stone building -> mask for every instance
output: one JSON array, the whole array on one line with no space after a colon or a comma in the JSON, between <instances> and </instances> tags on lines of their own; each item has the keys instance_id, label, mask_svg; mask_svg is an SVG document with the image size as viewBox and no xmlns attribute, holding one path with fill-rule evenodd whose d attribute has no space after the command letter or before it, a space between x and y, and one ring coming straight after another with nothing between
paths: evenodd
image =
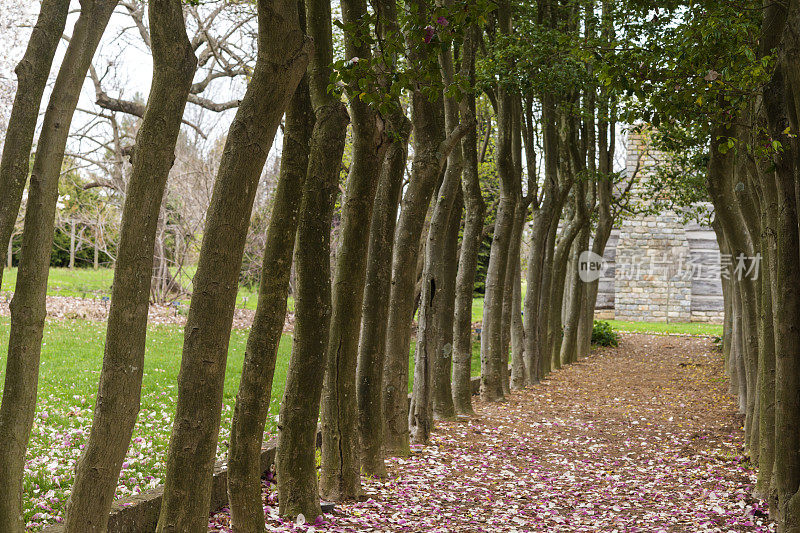
<instances>
[{"instance_id":1,"label":"stone building","mask_svg":"<svg viewBox=\"0 0 800 533\"><path fill-rule=\"evenodd\" d=\"M715 233L711 228L697 223L685 223L678 213L667 211L654 216L642 216L622 222L612 233L603 258L608 266L600 280L597 307L599 317L636 321L671 322L721 322L723 318L723 304L721 284L722 264ZM629 177L638 170L640 181L645 180L665 161L663 154L648 148L645 135L631 133L628 140L626 166ZM640 194L640 201L648 202L644 194Z\"/></svg>"}]
</instances>

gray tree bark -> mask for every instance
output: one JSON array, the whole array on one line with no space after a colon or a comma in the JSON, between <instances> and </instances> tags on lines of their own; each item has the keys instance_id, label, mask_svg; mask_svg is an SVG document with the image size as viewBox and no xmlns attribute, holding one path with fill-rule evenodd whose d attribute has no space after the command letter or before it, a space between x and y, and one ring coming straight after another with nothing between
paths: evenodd
<instances>
[{"instance_id":1,"label":"gray tree bark","mask_svg":"<svg viewBox=\"0 0 800 533\"><path fill-rule=\"evenodd\" d=\"M266 420L269 411L276 360L286 315L289 281L297 231L299 211L308 170L309 148L314 122L314 115L310 99L307 78L302 78L286 112L280 173L265 244L257 307L246 346L243 368L234 411L228 460L228 490L232 522L237 532L263 532L265 520L261 496L262 491L260 458Z\"/></svg>"},{"instance_id":2,"label":"gray tree bark","mask_svg":"<svg viewBox=\"0 0 800 533\"><path fill-rule=\"evenodd\" d=\"M188 94L193 78L197 61L186 32L180 0L151 0L149 4L150 31L153 57L153 79L146 110L138 132L132 159L132 170L125 197L118 254L115 269L103 363L90 436L77 465L75 479L67 505L65 532L103 532L107 530L109 512L114 496L120 471L139 412L155 237L167 179L175 158L174 151Z\"/></svg>"},{"instance_id":3,"label":"gray tree bark","mask_svg":"<svg viewBox=\"0 0 800 533\"><path fill-rule=\"evenodd\" d=\"M0 408L0 432L4 437L0 442L0 521L10 533L23 532L21 499L25 454L35 411L39 363L46 310L46 294L58 191L58 185L69 128L91 60L117 0L87 0L82 3L82 8L58 74L43 122L30 181L15 294L10 306L11 322L3 398Z\"/></svg>"},{"instance_id":4,"label":"gray tree bark","mask_svg":"<svg viewBox=\"0 0 800 533\"><path fill-rule=\"evenodd\" d=\"M427 444L433 427L434 413L441 419L453 418L455 414L450 384L453 320L455 289L455 277L450 260L455 261L455 243L451 242L454 224L456 241L461 215L461 205L458 200L460 194L463 153L460 143L455 143L447 158L447 168L434 205L424 255L425 260L422 277L415 359L414 381L409 421L413 441L418 444ZM445 127L451 135L458 126L460 118L468 123L471 119L465 101L459 110L459 101L454 97L444 97ZM439 59L446 87L454 81L454 70L452 53L449 48L440 53ZM465 54L473 54L473 48L471 43L466 43ZM465 66L472 61L466 57Z\"/></svg>"},{"instance_id":5,"label":"gray tree bark","mask_svg":"<svg viewBox=\"0 0 800 533\"><path fill-rule=\"evenodd\" d=\"M229 130L207 217L186 328L178 385L178 399L167 460L165 485L157 532L200 532L206 530L211 494L211 483L219 430L225 369L242 256L258 181L280 121L308 63L309 43L299 26L296 0L259 0L258 58L247 90Z\"/></svg>"}]
</instances>

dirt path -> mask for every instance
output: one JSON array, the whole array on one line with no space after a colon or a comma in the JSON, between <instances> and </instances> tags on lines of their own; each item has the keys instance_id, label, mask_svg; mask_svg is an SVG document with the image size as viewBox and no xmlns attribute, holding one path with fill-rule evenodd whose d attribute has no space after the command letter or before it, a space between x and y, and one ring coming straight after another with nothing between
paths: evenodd
<instances>
[{"instance_id":1,"label":"dirt path","mask_svg":"<svg viewBox=\"0 0 800 533\"><path fill-rule=\"evenodd\" d=\"M342 531L509 532L730 532L773 531L760 506L749 494L756 477L744 459L741 424L723 378L721 358L706 338L626 335L619 348L598 351L590 358L556 373L540 385L512 395L506 403L491 405L476 403L476 418L438 424L432 446L415 451L413 457L389 459L390 480L364 480L366 501L342 506L312 527L268 521L270 530ZM212 518L213 531L226 531L227 515ZM275 517L273 493L267 497L266 511Z\"/></svg>"}]
</instances>

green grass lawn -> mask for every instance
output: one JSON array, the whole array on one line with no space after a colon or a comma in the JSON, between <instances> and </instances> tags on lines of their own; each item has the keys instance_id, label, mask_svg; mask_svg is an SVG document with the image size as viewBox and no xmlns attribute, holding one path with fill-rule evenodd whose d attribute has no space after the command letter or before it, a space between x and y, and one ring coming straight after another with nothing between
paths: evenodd
<instances>
[{"instance_id":1,"label":"green grass lawn","mask_svg":"<svg viewBox=\"0 0 800 533\"><path fill-rule=\"evenodd\" d=\"M88 437L97 385L102 362L105 331L105 323L82 320L47 321L43 342L36 417L29 445L25 484L26 496L24 514L30 528L36 529L63 514L75 464ZM121 474L117 497L134 494L163 482L164 463L173 419L184 329L179 326L155 326L149 328L142 391L141 409L133 437L133 442ZM233 330L231 337L224 389L222 420L217 457L222 458L226 454L236 393L238 389L247 334L247 330ZM267 430L268 434L274 432L279 403L283 393L291 346L291 336L285 335L280 343ZM0 345L7 346L9 326L8 317L0 317ZM479 344L475 343L473 350L473 375L479 374ZM413 377L413 360L409 359L409 391ZM0 380L4 379L4 363L0 367Z\"/></svg>"},{"instance_id":2,"label":"green grass lawn","mask_svg":"<svg viewBox=\"0 0 800 533\"><path fill-rule=\"evenodd\" d=\"M67 268L50 268L48 284L48 295L93 298L100 298L104 296L110 296L113 277L113 269L103 268L96 271L92 269L77 269L71 270ZM17 267L3 270L2 291L14 291L17 274Z\"/></svg>"},{"instance_id":3,"label":"green grass lawn","mask_svg":"<svg viewBox=\"0 0 800 533\"><path fill-rule=\"evenodd\" d=\"M723 326L717 324L695 323L670 323L638 322L614 320L607 320L614 330L623 332L646 333L675 334L721 336L723 331Z\"/></svg>"}]
</instances>

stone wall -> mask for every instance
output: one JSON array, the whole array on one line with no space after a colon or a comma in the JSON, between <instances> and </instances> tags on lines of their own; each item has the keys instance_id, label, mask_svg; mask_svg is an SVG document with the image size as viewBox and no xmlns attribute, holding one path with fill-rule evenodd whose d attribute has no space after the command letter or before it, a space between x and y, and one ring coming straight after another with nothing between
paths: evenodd
<instances>
[{"instance_id":1,"label":"stone wall","mask_svg":"<svg viewBox=\"0 0 800 533\"><path fill-rule=\"evenodd\" d=\"M597 307L607 317L612 308L614 318L633 321L708 322L721 322L723 315L719 250L712 229L695 224L686 224L676 212L666 212L651 216L643 216L623 221L612 235L604 256L608 266L600 284ZM646 135L630 133L629 137L626 164L628 177L638 173L641 182L646 180L666 159L663 154L648 148ZM633 189L643 203L649 200L640 186Z\"/></svg>"}]
</instances>

